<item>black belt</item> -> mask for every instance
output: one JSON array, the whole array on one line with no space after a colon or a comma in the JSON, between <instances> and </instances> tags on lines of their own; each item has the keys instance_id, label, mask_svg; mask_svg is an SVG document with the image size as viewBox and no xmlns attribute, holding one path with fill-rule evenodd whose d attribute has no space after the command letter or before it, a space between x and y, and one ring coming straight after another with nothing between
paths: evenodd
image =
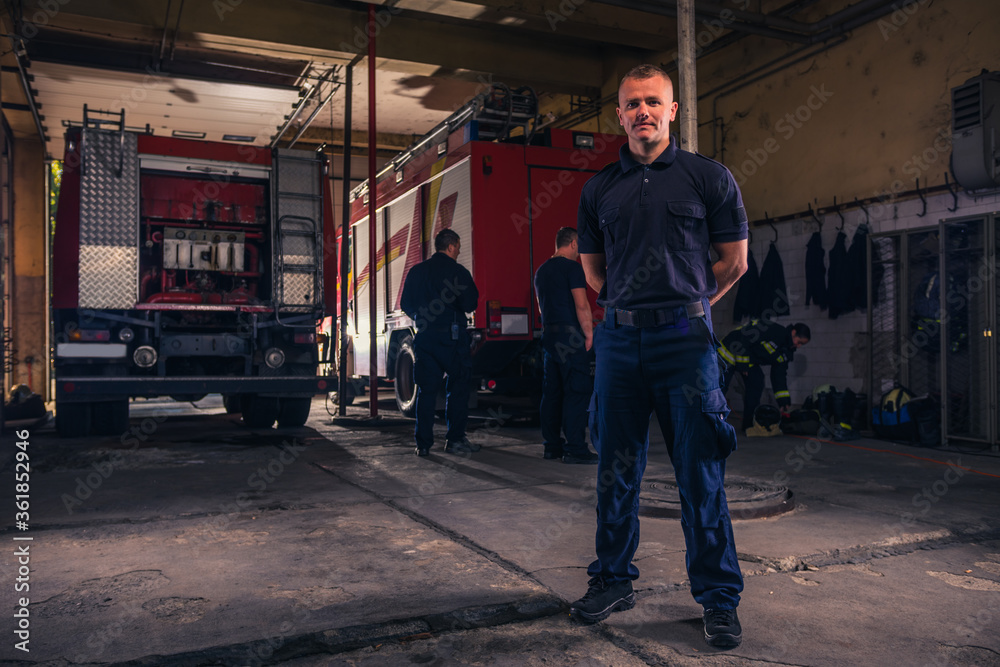
<instances>
[{"instance_id":1,"label":"black belt","mask_svg":"<svg viewBox=\"0 0 1000 667\"><path fill-rule=\"evenodd\" d=\"M664 309L626 310L614 308L605 309L605 321L613 324L638 328L660 326L675 325L680 319L685 317L689 319L706 316L706 312L702 301L698 301L681 306Z\"/></svg>"}]
</instances>

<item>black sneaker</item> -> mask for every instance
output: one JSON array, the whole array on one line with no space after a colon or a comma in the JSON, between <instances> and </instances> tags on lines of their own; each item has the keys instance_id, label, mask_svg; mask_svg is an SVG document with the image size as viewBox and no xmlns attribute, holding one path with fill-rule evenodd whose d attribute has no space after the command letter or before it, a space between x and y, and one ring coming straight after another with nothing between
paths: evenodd
<instances>
[{"instance_id":1,"label":"black sneaker","mask_svg":"<svg viewBox=\"0 0 1000 667\"><path fill-rule=\"evenodd\" d=\"M451 441L447 442L444 451L447 453L470 453L480 451L481 445L471 442L466 437L461 440Z\"/></svg>"},{"instance_id":2,"label":"black sneaker","mask_svg":"<svg viewBox=\"0 0 1000 667\"><path fill-rule=\"evenodd\" d=\"M583 597L570 605L570 617L588 623L593 623L606 619L613 612L627 610L633 608L635 603L635 597L630 580L607 583L601 577L595 577L588 580L589 589Z\"/></svg>"},{"instance_id":3,"label":"black sneaker","mask_svg":"<svg viewBox=\"0 0 1000 667\"><path fill-rule=\"evenodd\" d=\"M418 447L413 451L416 455L421 457L425 457L429 456L429 449L426 449Z\"/></svg>"},{"instance_id":4,"label":"black sneaker","mask_svg":"<svg viewBox=\"0 0 1000 667\"><path fill-rule=\"evenodd\" d=\"M742 631L736 609L705 609L703 617L705 639L708 644L720 648L732 648L741 645Z\"/></svg>"},{"instance_id":5,"label":"black sneaker","mask_svg":"<svg viewBox=\"0 0 1000 667\"><path fill-rule=\"evenodd\" d=\"M543 458L547 460L557 460L563 458L563 451L560 449L557 450L553 449L546 449L543 454Z\"/></svg>"},{"instance_id":6,"label":"black sneaker","mask_svg":"<svg viewBox=\"0 0 1000 667\"><path fill-rule=\"evenodd\" d=\"M564 463L571 464L597 464L599 460L598 454L588 451L578 453L564 453L562 460Z\"/></svg>"}]
</instances>

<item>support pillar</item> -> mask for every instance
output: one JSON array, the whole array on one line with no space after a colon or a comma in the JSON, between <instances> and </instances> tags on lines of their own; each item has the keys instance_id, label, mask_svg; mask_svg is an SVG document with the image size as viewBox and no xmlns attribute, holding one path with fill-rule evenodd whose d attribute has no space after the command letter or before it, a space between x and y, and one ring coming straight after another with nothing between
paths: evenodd
<instances>
[{"instance_id":1,"label":"support pillar","mask_svg":"<svg viewBox=\"0 0 1000 667\"><path fill-rule=\"evenodd\" d=\"M13 153L14 163L13 188L14 210L10 253L12 268L10 321L4 324L12 329L12 345L17 351L17 363L12 369L11 384L27 384L33 391L49 401L49 353L48 348L49 330L47 282L47 216L46 195L47 167L44 150L37 138L16 139Z\"/></svg>"},{"instance_id":2,"label":"support pillar","mask_svg":"<svg viewBox=\"0 0 1000 667\"><path fill-rule=\"evenodd\" d=\"M694 0L679 0L677 4L678 48L678 76L679 90L676 95L680 106L680 148L695 153L698 149L696 46Z\"/></svg>"}]
</instances>

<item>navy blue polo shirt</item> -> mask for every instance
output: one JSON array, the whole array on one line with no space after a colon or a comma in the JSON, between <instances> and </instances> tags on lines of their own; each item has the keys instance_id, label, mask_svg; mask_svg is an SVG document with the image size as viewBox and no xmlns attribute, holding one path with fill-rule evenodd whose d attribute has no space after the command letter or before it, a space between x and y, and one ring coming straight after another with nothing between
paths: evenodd
<instances>
[{"instance_id":1,"label":"navy blue polo shirt","mask_svg":"<svg viewBox=\"0 0 1000 667\"><path fill-rule=\"evenodd\" d=\"M577 288L587 288L583 267L577 262L564 257L557 256L549 259L540 266L534 277L534 285L541 315L543 326L562 325L579 325L575 303L571 290Z\"/></svg>"},{"instance_id":2,"label":"navy blue polo shirt","mask_svg":"<svg viewBox=\"0 0 1000 667\"><path fill-rule=\"evenodd\" d=\"M711 267L710 247L714 243L734 242L747 238L747 218L737 184L726 166L701 155L677 149L677 137L672 135L670 145L648 166L633 159L626 143L620 150L620 161L607 166L584 185L578 212L578 246L581 254L605 254L607 266L607 280L598 298L598 305L628 310L669 308L693 302L715 294L718 286Z\"/></svg>"}]
</instances>

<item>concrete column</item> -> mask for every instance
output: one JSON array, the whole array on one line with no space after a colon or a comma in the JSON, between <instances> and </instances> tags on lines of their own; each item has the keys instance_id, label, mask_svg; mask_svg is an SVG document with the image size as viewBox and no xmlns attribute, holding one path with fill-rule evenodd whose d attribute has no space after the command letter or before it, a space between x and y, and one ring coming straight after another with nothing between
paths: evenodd
<instances>
[{"instance_id":1,"label":"concrete column","mask_svg":"<svg viewBox=\"0 0 1000 667\"><path fill-rule=\"evenodd\" d=\"M14 139L14 172L13 179L14 213L12 224L13 243L10 249L13 268L11 318L7 325L12 328L13 346L17 351L18 363L12 371L12 384L25 384L49 401L48 305L49 301L46 288L47 258L46 180L47 176L44 149L36 138Z\"/></svg>"},{"instance_id":2,"label":"concrete column","mask_svg":"<svg viewBox=\"0 0 1000 667\"><path fill-rule=\"evenodd\" d=\"M680 0L677 4L679 91L674 94L680 104L680 148L695 153L698 149L697 116L697 90L695 28L695 13L694 0Z\"/></svg>"}]
</instances>

